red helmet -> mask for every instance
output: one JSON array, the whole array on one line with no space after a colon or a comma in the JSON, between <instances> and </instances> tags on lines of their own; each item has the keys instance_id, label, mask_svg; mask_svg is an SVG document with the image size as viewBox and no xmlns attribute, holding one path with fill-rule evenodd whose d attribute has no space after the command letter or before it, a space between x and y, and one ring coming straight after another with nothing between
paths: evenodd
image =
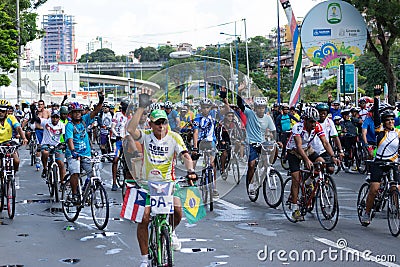
<instances>
[{"instance_id":1,"label":"red helmet","mask_svg":"<svg viewBox=\"0 0 400 267\"><path fill-rule=\"evenodd\" d=\"M69 112L76 111L83 111L83 106L77 102L71 102L68 106L68 108Z\"/></svg>"}]
</instances>

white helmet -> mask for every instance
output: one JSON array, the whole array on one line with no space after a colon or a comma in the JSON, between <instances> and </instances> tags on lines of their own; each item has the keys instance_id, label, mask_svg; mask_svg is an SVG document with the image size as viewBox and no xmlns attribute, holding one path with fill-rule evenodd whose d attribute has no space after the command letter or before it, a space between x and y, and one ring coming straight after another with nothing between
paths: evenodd
<instances>
[{"instance_id":1,"label":"white helmet","mask_svg":"<svg viewBox=\"0 0 400 267\"><path fill-rule=\"evenodd\" d=\"M150 104L150 110L152 111L157 109L161 109L161 107L160 103L154 103Z\"/></svg>"},{"instance_id":2,"label":"white helmet","mask_svg":"<svg viewBox=\"0 0 400 267\"><path fill-rule=\"evenodd\" d=\"M266 102L265 98L258 97L260 98L256 98L254 102L254 105L257 106L266 106L267 104L267 100Z\"/></svg>"},{"instance_id":3,"label":"white helmet","mask_svg":"<svg viewBox=\"0 0 400 267\"><path fill-rule=\"evenodd\" d=\"M173 107L173 103L171 101L167 101L164 103L164 107L167 109L172 108Z\"/></svg>"},{"instance_id":4,"label":"white helmet","mask_svg":"<svg viewBox=\"0 0 400 267\"><path fill-rule=\"evenodd\" d=\"M303 116L307 119L313 119L314 121L318 121L319 119L319 113L317 109L313 107L306 107L304 111L304 112Z\"/></svg>"},{"instance_id":5,"label":"white helmet","mask_svg":"<svg viewBox=\"0 0 400 267\"><path fill-rule=\"evenodd\" d=\"M206 98L203 98L202 100L201 98L200 105L212 105L213 103L210 99Z\"/></svg>"}]
</instances>

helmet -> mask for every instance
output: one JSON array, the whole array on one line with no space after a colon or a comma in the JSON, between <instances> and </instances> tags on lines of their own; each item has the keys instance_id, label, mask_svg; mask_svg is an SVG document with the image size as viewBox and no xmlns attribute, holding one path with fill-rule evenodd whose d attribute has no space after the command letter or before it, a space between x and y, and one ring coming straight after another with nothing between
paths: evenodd
<instances>
[{"instance_id":1,"label":"helmet","mask_svg":"<svg viewBox=\"0 0 400 267\"><path fill-rule=\"evenodd\" d=\"M122 100L120 103L121 110L125 112L127 109L129 105L129 101L127 100Z\"/></svg>"},{"instance_id":2,"label":"helmet","mask_svg":"<svg viewBox=\"0 0 400 267\"><path fill-rule=\"evenodd\" d=\"M386 119L386 118L391 117L395 118L395 113L391 110L386 110L381 113L380 114L380 118L382 122Z\"/></svg>"},{"instance_id":3,"label":"helmet","mask_svg":"<svg viewBox=\"0 0 400 267\"><path fill-rule=\"evenodd\" d=\"M337 115L337 117L336 115L333 119L334 121L339 120L340 120L343 118L341 117Z\"/></svg>"},{"instance_id":4,"label":"helmet","mask_svg":"<svg viewBox=\"0 0 400 267\"><path fill-rule=\"evenodd\" d=\"M358 107L352 107L350 110L350 112L360 112L361 109Z\"/></svg>"},{"instance_id":5,"label":"helmet","mask_svg":"<svg viewBox=\"0 0 400 267\"><path fill-rule=\"evenodd\" d=\"M11 104L8 100L2 99L0 99L0 107L7 108L5 107L11 106Z\"/></svg>"},{"instance_id":6,"label":"helmet","mask_svg":"<svg viewBox=\"0 0 400 267\"><path fill-rule=\"evenodd\" d=\"M395 108L389 104L385 103L386 102L381 102L379 105L379 113L382 114L382 112L383 112L387 110L394 110Z\"/></svg>"},{"instance_id":7,"label":"helmet","mask_svg":"<svg viewBox=\"0 0 400 267\"><path fill-rule=\"evenodd\" d=\"M59 118L60 114L59 110L55 109L56 110L52 110L51 115L51 117L56 116L58 116Z\"/></svg>"},{"instance_id":8,"label":"helmet","mask_svg":"<svg viewBox=\"0 0 400 267\"><path fill-rule=\"evenodd\" d=\"M329 111L329 106L325 103L320 103L316 105L316 109L319 111Z\"/></svg>"},{"instance_id":9,"label":"helmet","mask_svg":"<svg viewBox=\"0 0 400 267\"><path fill-rule=\"evenodd\" d=\"M68 108L65 106L61 106L60 110L60 114L68 114Z\"/></svg>"},{"instance_id":10,"label":"helmet","mask_svg":"<svg viewBox=\"0 0 400 267\"><path fill-rule=\"evenodd\" d=\"M206 98L204 98L200 100L200 105L212 105L213 103L210 99Z\"/></svg>"},{"instance_id":11,"label":"helmet","mask_svg":"<svg viewBox=\"0 0 400 267\"><path fill-rule=\"evenodd\" d=\"M76 111L83 111L83 106L77 102L71 102L68 107L69 112Z\"/></svg>"},{"instance_id":12,"label":"helmet","mask_svg":"<svg viewBox=\"0 0 400 267\"><path fill-rule=\"evenodd\" d=\"M341 113L343 115L348 114L346 115L350 114L350 112L351 110L347 108L346 108L342 110Z\"/></svg>"},{"instance_id":13,"label":"helmet","mask_svg":"<svg viewBox=\"0 0 400 267\"><path fill-rule=\"evenodd\" d=\"M359 99L358 101L359 105L361 102L367 103L367 100L363 97Z\"/></svg>"},{"instance_id":14,"label":"helmet","mask_svg":"<svg viewBox=\"0 0 400 267\"><path fill-rule=\"evenodd\" d=\"M285 109L290 109L288 104L287 103L283 103L281 106L282 110Z\"/></svg>"},{"instance_id":15,"label":"helmet","mask_svg":"<svg viewBox=\"0 0 400 267\"><path fill-rule=\"evenodd\" d=\"M319 114L317 110L318 109L316 109L312 107L306 107L304 111L304 117L307 119L311 119L315 121L318 121L319 119Z\"/></svg>"},{"instance_id":16,"label":"helmet","mask_svg":"<svg viewBox=\"0 0 400 267\"><path fill-rule=\"evenodd\" d=\"M266 102L265 98L261 97L257 98L256 98L254 102L254 105L257 106L266 106L267 104L267 100Z\"/></svg>"},{"instance_id":17,"label":"helmet","mask_svg":"<svg viewBox=\"0 0 400 267\"><path fill-rule=\"evenodd\" d=\"M164 107L167 109L169 109L173 107L173 103L171 101L167 101L164 103Z\"/></svg>"}]
</instances>

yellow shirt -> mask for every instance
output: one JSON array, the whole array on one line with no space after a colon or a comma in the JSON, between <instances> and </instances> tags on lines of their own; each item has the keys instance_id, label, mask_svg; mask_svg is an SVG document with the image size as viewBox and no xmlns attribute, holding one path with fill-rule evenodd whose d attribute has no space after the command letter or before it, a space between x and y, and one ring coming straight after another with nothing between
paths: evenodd
<instances>
[{"instance_id":1,"label":"yellow shirt","mask_svg":"<svg viewBox=\"0 0 400 267\"><path fill-rule=\"evenodd\" d=\"M13 129L16 129L20 124L14 115L9 115L5 118L4 122L4 126L0 124L0 143L2 143L8 141L12 139Z\"/></svg>"},{"instance_id":2,"label":"yellow shirt","mask_svg":"<svg viewBox=\"0 0 400 267\"><path fill-rule=\"evenodd\" d=\"M293 127L297 122L295 120L291 119L291 128L293 128ZM294 113L294 117L299 120L297 121L300 121L300 115L296 113L295 115Z\"/></svg>"}]
</instances>

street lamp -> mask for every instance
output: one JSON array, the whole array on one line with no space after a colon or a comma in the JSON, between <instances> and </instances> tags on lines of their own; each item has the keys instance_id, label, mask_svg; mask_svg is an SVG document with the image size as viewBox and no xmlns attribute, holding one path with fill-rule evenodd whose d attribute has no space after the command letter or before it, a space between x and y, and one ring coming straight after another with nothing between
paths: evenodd
<instances>
[{"instance_id":1,"label":"street lamp","mask_svg":"<svg viewBox=\"0 0 400 267\"><path fill-rule=\"evenodd\" d=\"M235 30L235 34L234 35L225 33L224 32L220 32L221 35L233 36L235 39L235 46L236 54L235 58L236 68L236 74L238 77L238 44L237 39L236 30ZM236 93L239 93L237 92L238 90L238 85L239 84L235 83ZM235 29L236 29L236 22L235 24Z\"/></svg>"},{"instance_id":2,"label":"street lamp","mask_svg":"<svg viewBox=\"0 0 400 267\"><path fill-rule=\"evenodd\" d=\"M232 83L234 79L233 70L233 68L231 63L229 60L222 58L213 57L209 56L197 55L193 55L189 52L185 51L174 51L176 52L172 52L169 54L170 58L181 59L183 59L191 57L196 57L209 59L220 60L224 61L227 63L228 63L230 70L230 83ZM234 94L232 94L232 101L234 101ZM228 86L232 89L233 87L232 85Z\"/></svg>"}]
</instances>

